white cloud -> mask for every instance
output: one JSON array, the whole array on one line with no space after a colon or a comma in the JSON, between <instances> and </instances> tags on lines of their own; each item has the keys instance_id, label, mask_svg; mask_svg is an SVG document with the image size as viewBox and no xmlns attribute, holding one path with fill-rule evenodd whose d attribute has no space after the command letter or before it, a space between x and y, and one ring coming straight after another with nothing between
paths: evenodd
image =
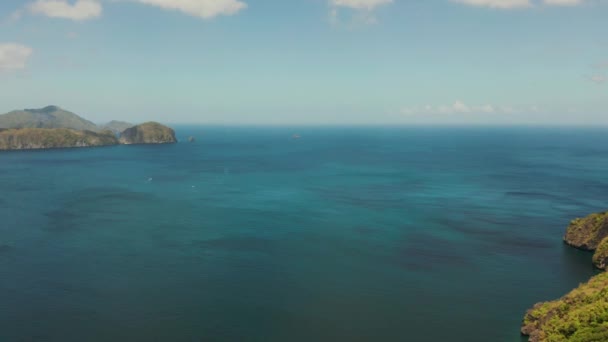
<instances>
[{"instance_id":1,"label":"white cloud","mask_svg":"<svg viewBox=\"0 0 608 342\"><path fill-rule=\"evenodd\" d=\"M16 71L25 69L28 61L33 51L30 47L24 46L19 44L9 43L0 44L0 72L5 71Z\"/></svg>"},{"instance_id":2,"label":"white cloud","mask_svg":"<svg viewBox=\"0 0 608 342\"><path fill-rule=\"evenodd\" d=\"M358 10L366 10L370 11L374 9L379 6L389 4L393 2L393 0L330 0L330 5L336 7L345 7Z\"/></svg>"},{"instance_id":3,"label":"white cloud","mask_svg":"<svg viewBox=\"0 0 608 342\"><path fill-rule=\"evenodd\" d=\"M519 109L509 106L497 106L488 104L471 106L457 99L452 105L427 105L420 107L407 107L401 108L400 113L407 116L416 115L442 115L465 114L510 114L520 112ZM535 112L539 111L538 106L532 106L528 109Z\"/></svg>"},{"instance_id":4,"label":"white cloud","mask_svg":"<svg viewBox=\"0 0 608 342\"><path fill-rule=\"evenodd\" d=\"M579 5L583 3L583 0L543 0L543 3L547 5L554 6L574 6Z\"/></svg>"},{"instance_id":5,"label":"white cloud","mask_svg":"<svg viewBox=\"0 0 608 342\"><path fill-rule=\"evenodd\" d=\"M479 113L488 114L494 113L498 112L494 105L486 104L485 105L471 106L469 109L468 113Z\"/></svg>"},{"instance_id":6,"label":"white cloud","mask_svg":"<svg viewBox=\"0 0 608 342\"><path fill-rule=\"evenodd\" d=\"M507 114L512 114L517 112L519 111L511 106L503 106L499 108L500 112Z\"/></svg>"},{"instance_id":7,"label":"white cloud","mask_svg":"<svg viewBox=\"0 0 608 342\"><path fill-rule=\"evenodd\" d=\"M607 82L608 81L608 77L606 75L602 74L594 74L589 77L589 80L594 83L598 84L602 84Z\"/></svg>"},{"instance_id":8,"label":"white cloud","mask_svg":"<svg viewBox=\"0 0 608 342\"><path fill-rule=\"evenodd\" d=\"M101 16L102 12L102 6L97 0L76 0L73 4L65 0L37 0L26 7L31 13L45 16L53 18L58 18L69 19L77 21L81 21L95 18Z\"/></svg>"},{"instance_id":9,"label":"white cloud","mask_svg":"<svg viewBox=\"0 0 608 342\"><path fill-rule=\"evenodd\" d=\"M514 9L527 8L532 7L538 4L549 6L574 6L579 5L584 3L584 0L512 0L450 0L450 1L467 5L471 6L495 8L498 9Z\"/></svg>"},{"instance_id":10,"label":"white cloud","mask_svg":"<svg viewBox=\"0 0 608 342\"><path fill-rule=\"evenodd\" d=\"M530 0L452 0L450 1L468 5L473 6L486 7L504 9L524 8L533 6Z\"/></svg>"},{"instance_id":11,"label":"white cloud","mask_svg":"<svg viewBox=\"0 0 608 342\"><path fill-rule=\"evenodd\" d=\"M377 23L377 19L374 12L377 7L393 3L393 0L328 0L330 8L329 15L330 23L335 24L340 24L339 13L341 8L342 9L350 10L353 14L349 26L368 25Z\"/></svg>"},{"instance_id":12,"label":"white cloud","mask_svg":"<svg viewBox=\"0 0 608 342\"><path fill-rule=\"evenodd\" d=\"M169 10L176 10L192 16L208 19L220 15L232 15L248 7L247 4L238 0L131 0L144 4L154 6Z\"/></svg>"},{"instance_id":13,"label":"white cloud","mask_svg":"<svg viewBox=\"0 0 608 342\"><path fill-rule=\"evenodd\" d=\"M471 108L468 108L470 107L461 101L459 100L453 104L451 108L454 112L459 113L467 113L471 111Z\"/></svg>"}]
</instances>

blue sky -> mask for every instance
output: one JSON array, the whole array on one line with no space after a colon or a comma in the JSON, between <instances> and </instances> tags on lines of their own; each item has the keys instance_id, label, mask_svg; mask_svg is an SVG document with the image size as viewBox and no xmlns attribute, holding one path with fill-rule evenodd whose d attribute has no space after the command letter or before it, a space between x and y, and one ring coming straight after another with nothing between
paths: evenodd
<instances>
[{"instance_id":1,"label":"blue sky","mask_svg":"<svg viewBox=\"0 0 608 342\"><path fill-rule=\"evenodd\" d=\"M131 121L157 120L172 123L275 124L552 124L608 125L608 0L202 0L4 0L0 2L0 112L56 104L97 122L119 119Z\"/></svg>"}]
</instances>

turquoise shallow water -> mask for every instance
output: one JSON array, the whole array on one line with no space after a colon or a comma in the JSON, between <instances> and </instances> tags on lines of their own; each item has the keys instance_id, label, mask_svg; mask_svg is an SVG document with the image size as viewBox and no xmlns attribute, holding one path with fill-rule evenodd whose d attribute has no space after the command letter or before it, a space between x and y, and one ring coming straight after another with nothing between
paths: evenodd
<instances>
[{"instance_id":1,"label":"turquoise shallow water","mask_svg":"<svg viewBox=\"0 0 608 342\"><path fill-rule=\"evenodd\" d=\"M159 146L122 146L103 148L0 153L0 341L513 341L520 341L519 324L524 311L535 302L558 297L592 275L591 255L563 246L561 235L571 218L607 208L608 131L599 129L511 128L286 128L178 127L179 139L193 134L198 142ZM300 133L302 139L291 139L292 133Z\"/></svg>"}]
</instances>

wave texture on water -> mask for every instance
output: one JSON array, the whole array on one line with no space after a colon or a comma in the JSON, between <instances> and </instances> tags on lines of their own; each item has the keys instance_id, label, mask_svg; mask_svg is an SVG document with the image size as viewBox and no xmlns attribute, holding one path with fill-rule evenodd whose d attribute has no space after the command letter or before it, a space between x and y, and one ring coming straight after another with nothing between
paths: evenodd
<instances>
[{"instance_id":1,"label":"wave texture on water","mask_svg":"<svg viewBox=\"0 0 608 342\"><path fill-rule=\"evenodd\" d=\"M593 274L588 254L563 247L561 236L570 219L605 209L608 133L598 129L484 128L297 128L301 138L293 139L289 128L178 127L178 138L193 136L197 142L162 146L116 146L107 148L0 153L0 341L106 341L110 340L233 341L519 341L519 327L524 311L537 301L557 298Z\"/></svg>"}]
</instances>

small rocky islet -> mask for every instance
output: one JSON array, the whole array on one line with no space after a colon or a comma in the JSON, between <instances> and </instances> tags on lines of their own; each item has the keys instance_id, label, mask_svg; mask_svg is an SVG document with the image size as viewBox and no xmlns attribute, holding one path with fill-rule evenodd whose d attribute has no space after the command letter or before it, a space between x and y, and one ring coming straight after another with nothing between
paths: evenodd
<instances>
[{"instance_id":1,"label":"small rocky islet","mask_svg":"<svg viewBox=\"0 0 608 342\"><path fill-rule=\"evenodd\" d=\"M529 342L559 342L563 341L586 342L595 342L608 341L608 272L602 272L558 300L538 303L526 312L522 325L521 333L529 338ZM586 217L573 220L568 227L564 239L565 243L576 248L594 252L592 259L593 265L597 268L605 271L608 263L608 212L592 214Z\"/></svg>"},{"instance_id":2,"label":"small rocky islet","mask_svg":"<svg viewBox=\"0 0 608 342\"><path fill-rule=\"evenodd\" d=\"M119 121L112 121L104 125L99 126L73 113L56 106L48 106L40 109L28 109L13 111L0 116L0 150L20 150L89 147L108 146L122 144L164 144L177 142L174 130L157 122L149 122L137 125Z\"/></svg>"},{"instance_id":3,"label":"small rocky islet","mask_svg":"<svg viewBox=\"0 0 608 342\"><path fill-rule=\"evenodd\" d=\"M177 142L174 130L168 127L155 122L148 122L125 129L120 135L119 143L124 144L156 144L173 143Z\"/></svg>"}]
</instances>

